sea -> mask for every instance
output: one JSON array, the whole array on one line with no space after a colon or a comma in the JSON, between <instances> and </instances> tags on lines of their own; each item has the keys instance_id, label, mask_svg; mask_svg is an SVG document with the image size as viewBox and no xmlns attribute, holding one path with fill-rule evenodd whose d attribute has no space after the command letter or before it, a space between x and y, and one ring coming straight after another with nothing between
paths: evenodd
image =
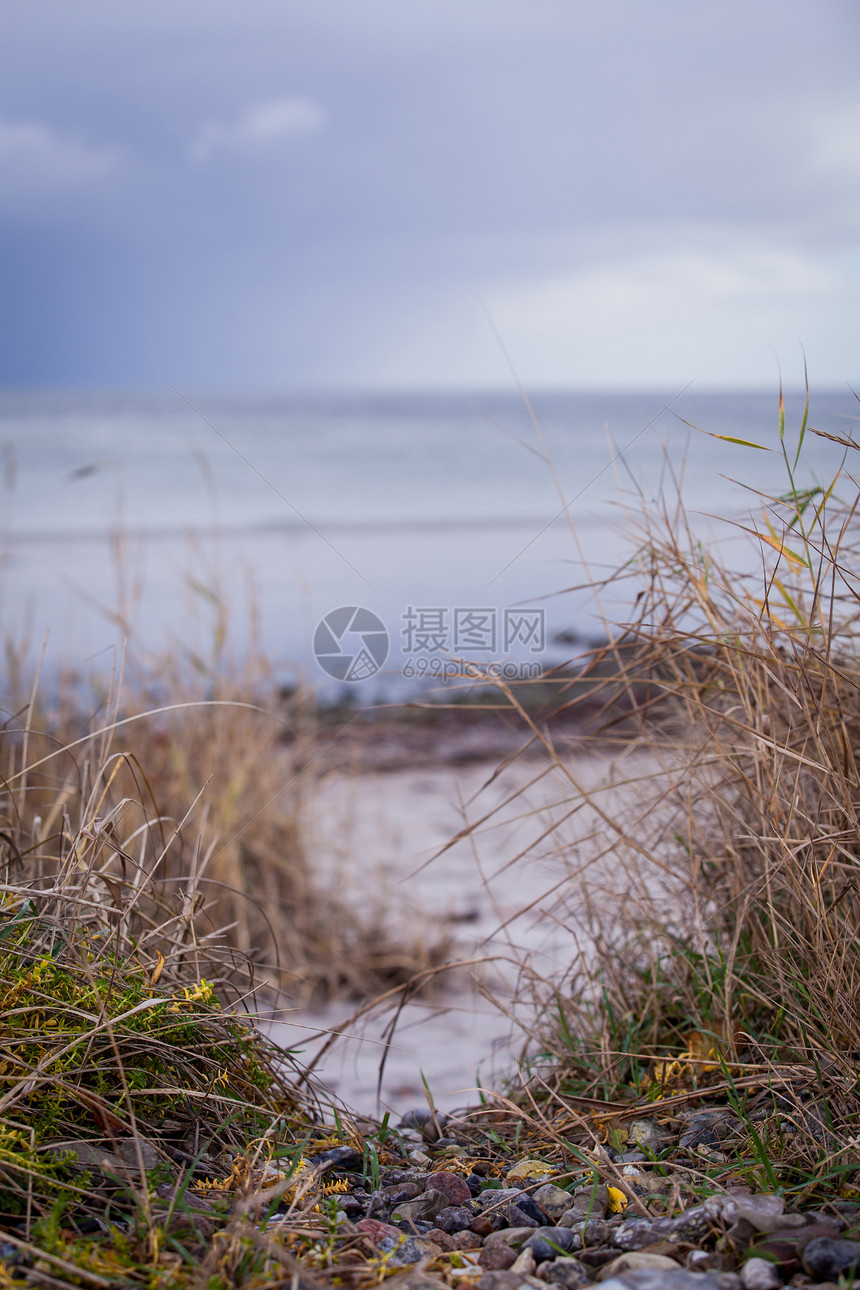
<instances>
[{"instance_id":1,"label":"sea","mask_svg":"<svg viewBox=\"0 0 860 1290\"><path fill-rule=\"evenodd\" d=\"M144 670L168 655L204 677L264 656L283 687L311 686L328 698L366 704L452 684L454 676L496 674L512 679L567 660L629 618L638 587L628 570L648 520L659 527L683 500L693 540L716 544L731 567L754 569L759 555L749 529L763 528L764 498L790 488L783 445L794 462L805 395L786 394L784 439L780 440L778 391L701 392L694 387L677 392L406 393L224 396L170 389L153 393L0 391L3 482L0 497L0 626L9 657L26 670L41 661L42 685L65 672L86 677L109 671L121 654ZM847 388L813 392L808 424L832 436L850 437L858 422L859 402ZM801 484L829 483L847 455L840 444L807 432L796 473Z\"/></svg>"}]
</instances>

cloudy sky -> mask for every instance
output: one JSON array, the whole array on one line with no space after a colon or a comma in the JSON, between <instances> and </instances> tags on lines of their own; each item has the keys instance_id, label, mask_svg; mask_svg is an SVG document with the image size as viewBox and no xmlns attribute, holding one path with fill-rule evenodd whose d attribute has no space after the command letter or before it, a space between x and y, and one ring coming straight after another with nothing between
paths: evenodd
<instances>
[{"instance_id":1,"label":"cloudy sky","mask_svg":"<svg viewBox=\"0 0 860 1290\"><path fill-rule=\"evenodd\" d=\"M860 6L849 0L285 0L0 0L0 386L161 387L164 378L185 389L270 390L315 387L510 387L503 343L527 386L773 386L778 360L789 384L802 378L802 343L815 386L860 381L857 312L860 278Z\"/></svg>"}]
</instances>

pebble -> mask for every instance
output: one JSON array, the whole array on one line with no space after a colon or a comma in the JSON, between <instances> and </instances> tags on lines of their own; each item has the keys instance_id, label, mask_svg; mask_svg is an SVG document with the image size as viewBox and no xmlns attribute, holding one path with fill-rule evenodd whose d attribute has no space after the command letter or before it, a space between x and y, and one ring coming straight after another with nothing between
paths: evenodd
<instances>
[{"instance_id":1,"label":"pebble","mask_svg":"<svg viewBox=\"0 0 860 1290\"><path fill-rule=\"evenodd\" d=\"M839 1235L839 1229L834 1222L813 1222L801 1227L789 1229L779 1229L755 1242L752 1252L780 1265L780 1270L784 1273L792 1273L799 1270L803 1251L814 1239L825 1237L836 1239Z\"/></svg>"},{"instance_id":2,"label":"pebble","mask_svg":"<svg viewBox=\"0 0 860 1290\"><path fill-rule=\"evenodd\" d=\"M338 1168L346 1171L359 1172L363 1169L364 1158L362 1153L351 1147L345 1145L332 1148L310 1158L309 1163L318 1166L324 1166L326 1171L333 1168Z\"/></svg>"},{"instance_id":3,"label":"pebble","mask_svg":"<svg viewBox=\"0 0 860 1290\"><path fill-rule=\"evenodd\" d=\"M725 1255L716 1251L699 1250L690 1250L686 1259L686 1266L690 1271L705 1272L709 1271L720 1272L726 1270L727 1262Z\"/></svg>"},{"instance_id":4,"label":"pebble","mask_svg":"<svg viewBox=\"0 0 860 1290\"><path fill-rule=\"evenodd\" d=\"M507 1182L526 1181L531 1181L551 1176L558 1172L556 1167L538 1159L527 1158L516 1163L507 1173L505 1177Z\"/></svg>"},{"instance_id":5,"label":"pebble","mask_svg":"<svg viewBox=\"0 0 860 1290\"><path fill-rule=\"evenodd\" d=\"M488 1271L478 1280L476 1290L523 1290L523 1287L529 1284L522 1276L509 1270L501 1270L499 1271ZM535 1284L540 1285L540 1281Z\"/></svg>"},{"instance_id":6,"label":"pebble","mask_svg":"<svg viewBox=\"0 0 860 1290\"><path fill-rule=\"evenodd\" d=\"M612 1242L617 1244L616 1235L619 1229L608 1222L600 1219L593 1219L584 1222L580 1220L575 1221L571 1224L565 1222L566 1214L559 1222L558 1226L569 1226L574 1234L574 1249L585 1247L591 1247ZM653 1243L647 1240L642 1243L647 1244Z\"/></svg>"},{"instance_id":7,"label":"pebble","mask_svg":"<svg viewBox=\"0 0 860 1290\"><path fill-rule=\"evenodd\" d=\"M447 1196L443 1192L430 1188L415 1199L398 1205L393 1212L392 1217L408 1220L413 1222L424 1221L434 1221L441 1211L449 1205Z\"/></svg>"},{"instance_id":8,"label":"pebble","mask_svg":"<svg viewBox=\"0 0 860 1290\"><path fill-rule=\"evenodd\" d=\"M527 1238L523 1247L533 1251L536 1262L542 1262L555 1259L560 1252L569 1252L573 1247L574 1235L571 1229L560 1227L543 1227L539 1232Z\"/></svg>"},{"instance_id":9,"label":"pebble","mask_svg":"<svg viewBox=\"0 0 860 1290\"><path fill-rule=\"evenodd\" d=\"M398 1241L402 1239L403 1233L393 1225L371 1218L364 1218L356 1224L356 1230L368 1236L373 1243L379 1245L382 1241L395 1237Z\"/></svg>"},{"instance_id":10,"label":"pebble","mask_svg":"<svg viewBox=\"0 0 860 1290\"><path fill-rule=\"evenodd\" d=\"M809 1242L802 1254L803 1267L808 1274L820 1280L834 1280L840 1275L856 1273L860 1268L860 1242L846 1239L834 1239L826 1237L820 1237Z\"/></svg>"},{"instance_id":11,"label":"pebble","mask_svg":"<svg viewBox=\"0 0 860 1290\"><path fill-rule=\"evenodd\" d=\"M538 1227L546 1225L547 1219L544 1213L532 1198L524 1193L520 1193L517 1197L508 1202L507 1213L509 1223L513 1226L527 1226Z\"/></svg>"},{"instance_id":12,"label":"pebble","mask_svg":"<svg viewBox=\"0 0 860 1290\"><path fill-rule=\"evenodd\" d=\"M534 1272L536 1267L536 1259L534 1253L531 1248L524 1246L511 1266L510 1271L521 1276L528 1276Z\"/></svg>"},{"instance_id":13,"label":"pebble","mask_svg":"<svg viewBox=\"0 0 860 1290\"><path fill-rule=\"evenodd\" d=\"M571 1195L563 1189L552 1184L544 1184L531 1193L532 1199L550 1219L560 1218L571 1206Z\"/></svg>"},{"instance_id":14,"label":"pebble","mask_svg":"<svg viewBox=\"0 0 860 1290\"><path fill-rule=\"evenodd\" d=\"M642 1268L637 1270L614 1275L602 1283L603 1290L732 1290L732 1285L740 1289L740 1279L727 1274L694 1273L680 1268L676 1270ZM727 1275L731 1276L731 1283L724 1280Z\"/></svg>"},{"instance_id":15,"label":"pebble","mask_svg":"<svg viewBox=\"0 0 860 1290\"><path fill-rule=\"evenodd\" d=\"M463 1251L480 1251L482 1247L482 1243L481 1238L467 1230L454 1233L449 1239L453 1249ZM432 1239L428 1232L427 1238Z\"/></svg>"},{"instance_id":16,"label":"pebble","mask_svg":"<svg viewBox=\"0 0 860 1290\"><path fill-rule=\"evenodd\" d=\"M562 1286L567 1290L580 1290L593 1284L587 1268L577 1259L566 1257L559 1257L553 1262L545 1265L541 1276L549 1283Z\"/></svg>"},{"instance_id":17,"label":"pebble","mask_svg":"<svg viewBox=\"0 0 860 1290\"><path fill-rule=\"evenodd\" d=\"M449 1205L455 1206L471 1200L472 1196L469 1186L464 1178L446 1170L439 1170L431 1174L428 1180L428 1186L442 1193L446 1196Z\"/></svg>"},{"instance_id":18,"label":"pebble","mask_svg":"<svg viewBox=\"0 0 860 1290\"><path fill-rule=\"evenodd\" d=\"M399 1232L397 1242L392 1239L383 1241L379 1245L380 1250L388 1255L387 1262L389 1266L404 1266L437 1257L443 1252L439 1246L423 1237L409 1236L404 1239Z\"/></svg>"},{"instance_id":19,"label":"pebble","mask_svg":"<svg viewBox=\"0 0 860 1290\"><path fill-rule=\"evenodd\" d=\"M397 1126L398 1129L411 1129L420 1131L425 1142L432 1144L440 1138L440 1133L449 1122L449 1116L436 1111L435 1117L425 1107L407 1111Z\"/></svg>"},{"instance_id":20,"label":"pebble","mask_svg":"<svg viewBox=\"0 0 860 1290\"><path fill-rule=\"evenodd\" d=\"M510 1200L526 1195L518 1188L488 1188L482 1192L475 1199L481 1210L485 1212L490 1209L497 1209L502 1212Z\"/></svg>"},{"instance_id":21,"label":"pebble","mask_svg":"<svg viewBox=\"0 0 860 1290\"><path fill-rule=\"evenodd\" d=\"M436 1217L437 1226L446 1233L453 1233L468 1230L475 1216L467 1208L460 1206L447 1206L439 1211Z\"/></svg>"},{"instance_id":22,"label":"pebble","mask_svg":"<svg viewBox=\"0 0 860 1290\"><path fill-rule=\"evenodd\" d=\"M746 1221L759 1232L770 1233L782 1227L791 1226L784 1215L785 1201L783 1197L768 1194L752 1195L736 1194L731 1198L734 1205L737 1218ZM801 1224L805 1221L799 1216Z\"/></svg>"},{"instance_id":23,"label":"pebble","mask_svg":"<svg viewBox=\"0 0 860 1290\"><path fill-rule=\"evenodd\" d=\"M777 1290L783 1283L779 1272L772 1262L756 1257L752 1257L745 1262L740 1272L740 1279L744 1290Z\"/></svg>"},{"instance_id":24,"label":"pebble","mask_svg":"<svg viewBox=\"0 0 860 1290\"><path fill-rule=\"evenodd\" d=\"M621 1255L601 1267L596 1277L596 1281L603 1281L618 1274L646 1269L680 1269L677 1261L669 1257L644 1251L635 1251Z\"/></svg>"},{"instance_id":25,"label":"pebble","mask_svg":"<svg viewBox=\"0 0 860 1290\"><path fill-rule=\"evenodd\" d=\"M501 1215L495 1214L487 1213L485 1214L479 1214L473 1217L470 1223L470 1229L481 1237L485 1237L503 1227L504 1221Z\"/></svg>"},{"instance_id":26,"label":"pebble","mask_svg":"<svg viewBox=\"0 0 860 1290\"><path fill-rule=\"evenodd\" d=\"M607 1184L600 1184L576 1188L573 1194L573 1199L569 1213L576 1215L577 1220L588 1218L605 1218L610 1202Z\"/></svg>"},{"instance_id":27,"label":"pebble","mask_svg":"<svg viewBox=\"0 0 860 1290\"><path fill-rule=\"evenodd\" d=\"M671 1143L673 1135L653 1117L643 1117L632 1122L629 1127L628 1134L628 1140L640 1147L643 1151L652 1155L657 1155Z\"/></svg>"},{"instance_id":28,"label":"pebble","mask_svg":"<svg viewBox=\"0 0 860 1290\"><path fill-rule=\"evenodd\" d=\"M438 1278L422 1272L414 1272L399 1275L397 1283L399 1290L448 1290L446 1283Z\"/></svg>"},{"instance_id":29,"label":"pebble","mask_svg":"<svg viewBox=\"0 0 860 1290\"><path fill-rule=\"evenodd\" d=\"M507 1270L515 1261L518 1255L511 1245L500 1241L484 1246L479 1257L480 1264L488 1271Z\"/></svg>"},{"instance_id":30,"label":"pebble","mask_svg":"<svg viewBox=\"0 0 860 1290\"><path fill-rule=\"evenodd\" d=\"M535 1234L534 1227L508 1227L492 1233L484 1239L484 1248L496 1243L503 1243L517 1248L523 1244L527 1239Z\"/></svg>"}]
</instances>

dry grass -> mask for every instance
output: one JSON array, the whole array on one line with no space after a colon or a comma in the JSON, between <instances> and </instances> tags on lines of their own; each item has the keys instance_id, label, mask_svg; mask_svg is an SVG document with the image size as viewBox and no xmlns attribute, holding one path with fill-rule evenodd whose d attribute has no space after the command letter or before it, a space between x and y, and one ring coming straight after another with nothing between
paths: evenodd
<instances>
[{"instance_id":1,"label":"dry grass","mask_svg":"<svg viewBox=\"0 0 860 1290\"><path fill-rule=\"evenodd\" d=\"M625 739L653 748L659 767L636 786L635 801L624 817L601 810L601 796L581 790L546 726L528 716L514 693L504 693L529 721L548 770L566 785L555 814L562 823L584 800L601 815L603 828L567 859L573 879L551 913L590 946L560 981L531 983L543 1020L530 1022L529 1090L555 1112L576 1096L624 1104L639 1099L727 1099L743 1111L765 1095L795 1121L789 1135L749 1148L764 1185L810 1186L810 1179L845 1181L845 1144L853 1141L860 1107L856 1067L860 1052L860 889L857 858L860 841L860 713L858 487L852 475L858 445L842 439L846 460L838 478L823 485L800 483L807 416L790 450L780 404L780 441L788 482L783 496L755 496L755 520L744 528L760 559L756 574L740 573L703 546L679 498L640 515L637 557L626 569L640 588L635 618L615 629L610 642L576 686L560 679L574 704L604 696L604 720L596 728L604 744L615 736L622 711ZM614 896L587 872L597 861L614 868ZM557 855L566 846L561 822L553 835Z\"/></svg>"}]
</instances>

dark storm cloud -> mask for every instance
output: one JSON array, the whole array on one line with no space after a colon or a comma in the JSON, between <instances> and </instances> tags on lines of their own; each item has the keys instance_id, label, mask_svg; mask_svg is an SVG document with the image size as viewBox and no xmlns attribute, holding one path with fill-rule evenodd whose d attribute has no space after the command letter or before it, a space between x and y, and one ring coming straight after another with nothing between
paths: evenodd
<instances>
[{"instance_id":1,"label":"dark storm cloud","mask_svg":"<svg viewBox=\"0 0 860 1290\"><path fill-rule=\"evenodd\" d=\"M194 384L357 382L477 383L505 378L476 297L481 291L534 380L675 378L674 356L690 362L744 322L752 343L783 344L782 324L824 350L845 314L856 277L860 178L860 93L853 88L858 23L852 4L585 4L566 0L264 3L260 0L130 4L7 2L0 62L0 220L6 281L0 378L10 382L149 383L163 374ZM750 378L727 349L728 380ZM572 370L569 354L585 347L588 372ZM649 317L662 338L632 334ZM593 318L587 334L578 332L586 306Z\"/></svg>"}]
</instances>

